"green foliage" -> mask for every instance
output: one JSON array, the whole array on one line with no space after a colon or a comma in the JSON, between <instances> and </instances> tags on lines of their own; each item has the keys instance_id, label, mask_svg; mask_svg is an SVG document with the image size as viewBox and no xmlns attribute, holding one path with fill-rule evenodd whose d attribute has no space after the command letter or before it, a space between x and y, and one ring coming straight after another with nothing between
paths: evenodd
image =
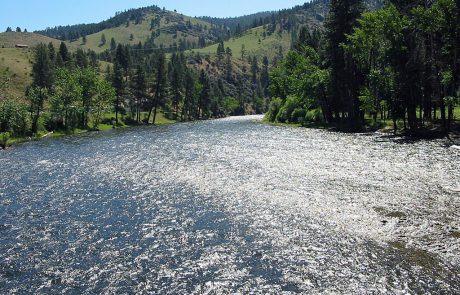
<instances>
[{"instance_id":1,"label":"green foliage","mask_svg":"<svg viewBox=\"0 0 460 295\"><path fill-rule=\"evenodd\" d=\"M101 79L96 79L96 86L94 95L92 99L92 106L90 109L93 116L93 128L96 129L98 128L101 121L102 114L111 110L112 103L116 95L115 90L108 81Z\"/></svg>"},{"instance_id":2,"label":"green foliage","mask_svg":"<svg viewBox=\"0 0 460 295\"><path fill-rule=\"evenodd\" d=\"M308 111L305 116L305 122L316 123L324 123L324 117L321 110L317 108Z\"/></svg>"},{"instance_id":3,"label":"green foliage","mask_svg":"<svg viewBox=\"0 0 460 295\"><path fill-rule=\"evenodd\" d=\"M360 104L360 109L365 112L368 113L374 113L378 110L376 110L375 100L371 93L370 94L370 90L366 87L366 88L361 89L359 98Z\"/></svg>"},{"instance_id":4,"label":"green foliage","mask_svg":"<svg viewBox=\"0 0 460 295\"><path fill-rule=\"evenodd\" d=\"M0 132L0 147L2 148L6 148L8 145L8 140L9 140L11 136L9 132Z\"/></svg>"},{"instance_id":5,"label":"green foliage","mask_svg":"<svg viewBox=\"0 0 460 295\"><path fill-rule=\"evenodd\" d=\"M226 115L233 115L239 107L239 103L237 99L232 97L225 97L224 100L224 111Z\"/></svg>"},{"instance_id":6,"label":"green foliage","mask_svg":"<svg viewBox=\"0 0 460 295\"><path fill-rule=\"evenodd\" d=\"M270 103L269 106L269 108L265 116L266 116L266 119L271 122L275 122L277 116L280 110L283 105L283 100L280 98L273 98Z\"/></svg>"},{"instance_id":7,"label":"green foliage","mask_svg":"<svg viewBox=\"0 0 460 295\"><path fill-rule=\"evenodd\" d=\"M29 118L26 105L22 104L11 98L7 98L7 99L0 101L0 132L7 132L15 136L19 136L24 135L28 129L29 125Z\"/></svg>"},{"instance_id":8,"label":"green foliage","mask_svg":"<svg viewBox=\"0 0 460 295\"><path fill-rule=\"evenodd\" d=\"M301 109L305 110L306 106L305 102L297 96L291 95L289 96L288 96L285 102L279 110L278 115L277 113L275 121L282 123L298 123L299 117L298 119L299 111L297 110ZM295 111L296 118L292 116L294 112Z\"/></svg>"},{"instance_id":9,"label":"green foliage","mask_svg":"<svg viewBox=\"0 0 460 295\"><path fill-rule=\"evenodd\" d=\"M79 70L73 71L62 68L64 69L58 69L56 73L56 80L54 89L54 93L50 101L50 110L53 120L57 127L61 126L65 129L72 129L78 126L79 122L78 115L82 112L83 108L82 100L83 94L83 88L79 81L81 72Z\"/></svg>"}]
</instances>

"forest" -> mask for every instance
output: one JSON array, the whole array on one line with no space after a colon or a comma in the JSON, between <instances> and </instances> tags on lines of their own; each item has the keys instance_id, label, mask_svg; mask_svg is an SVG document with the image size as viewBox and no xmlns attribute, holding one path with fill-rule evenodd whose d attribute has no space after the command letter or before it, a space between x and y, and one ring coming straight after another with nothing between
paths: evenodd
<instances>
[{"instance_id":1,"label":"forest","mask_svg":"<svg viewBox=\"0 0 460 295\"><path fill-rule=\"evenodd\" d=\"M77 130L99 130L101 123L106 129L126 126L157 123L157 114L172 122L198 120L251 113L262 113L267 105L259 78L259 68L256 56L249 59L253 62L250 73L240 73L233 70L232 54L230 49L223 49L225 44L221 41L215 60L195 54L177 51L167 55L163 49L144 51L141 43L137 46L119 45L107 56L107 52L98 56L93 52L79 49L74 53L70 52L63 41L58 49L51 44L39 44L34 50L32 77L34 82L27 88L26 94L27 102L22 102L6 97L0 101L0 141L4 147L10 137L21 137L45 134L51 131L73 132ZM268 86L268 61L266 61L263 72L265 90ZM212 62L220 74L210 76L206 70ZM8 94L8 80L2 80L2 95Z\"/></svg>"},{"instance_id":2,"label":"forest","mask_svg":"<svg viewBox=\"0 0 460 295\"><path fill-rule=\"evenodd\" d=\"M452 130L456 108L459 104L460 88L459 80L460 74L460 1L448 0L424 1L388 1L384 8L373 11L365 11L362 0L348 1L331 1L330 12L323 31L311 31L305 28L300 32L297 43L280 65L270 73L270 92L272 99L267 117L270 121L305 124L316 123L333 125L343 129L359 131L365 129L366 125L381 127L389 120L395 132L401 127L409 134L416 134L428 127L438 126L443 135Z\"/></svg>"},{"instance_id":3,"label":"forest","mask_svg":"<svg viewBox=\"0 0 460 295\"><path fill-rule=\"evenodd\" d=\"M330 10L322 26L315 23L321 19L317 14L310 23L299 25L298 14L308 9L322 12L323 2L317 1L273 14L263 13L245 17L223 20L208 18L223 33L227 25L230 30L229 36L221 36L215 54L205 55L189 50L187 46L164 47L155 45L151 38L137 44L118 44L112 37L110 49L99 53L89 50L70 50L63 41L58 49L52 44L40 44L33 49L32 83L27 88L24 101L12 99L8 93L9 79L0 79L0 145L5 146L9 139L42 135L57 131L67 133L77 130L96 130L143 124L156 124L159 117L170 122L197 120L258 113L266 113L266 119L272 122L300 124L306 126L326 126L348 131L376 130L386 128L412 135L431 133L444 136L458 129L458 110L460 91L460 25L460 0L412 1L387 1L383 7L380 2L346 1L330 1ZM240 52L233 52L225 43L247 29L263 26L263 35L291 33L291 50L285 53L280 45L272 61L266 56L245 54L244 43ZM81 35L129 21L142 21L142 13L151 8L121 12L113 18L94 27L82 25L47 29L44 33L65 39L68 34ZM153 7L156 12L164 13L157 7Z\"/></svg>"}]
</instances>

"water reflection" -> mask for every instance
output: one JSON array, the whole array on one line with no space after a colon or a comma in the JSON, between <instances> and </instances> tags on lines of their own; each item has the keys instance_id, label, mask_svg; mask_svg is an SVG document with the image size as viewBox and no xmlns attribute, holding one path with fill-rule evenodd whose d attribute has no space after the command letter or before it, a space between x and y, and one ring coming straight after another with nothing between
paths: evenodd
<instances>
[{"instance_id":1,"label":"water reflection","mask_svg":"<svg viewBox=\"0 0 460 295\"><path fill-rule=\"evenodd\" d=\"M205 293L252 292L256 294L307 293L460 293L459 253L459 193L452 189L459 185L460 175L459 153L445 147L442 141L418 142L402 144L378 135L353 135L314 130L268 126L253 121L259 117L244 117L212 121L112 131L28 143L0 153L0 165L4 174L0 181L0 293Z\"/></svg>"}]
</instances>

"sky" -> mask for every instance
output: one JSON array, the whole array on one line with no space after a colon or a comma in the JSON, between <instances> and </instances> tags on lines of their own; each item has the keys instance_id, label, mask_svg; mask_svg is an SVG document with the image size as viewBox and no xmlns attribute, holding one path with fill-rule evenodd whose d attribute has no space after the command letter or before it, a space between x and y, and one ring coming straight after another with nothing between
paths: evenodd
<instances>
[{"instance_id":1,"label":"sky","mask_svg":"<svg viewBox=\"0 0 460 295\"><path fill-rule=\"evenodd\" d=\"M225 17L239 16L262 11L268 11L288 8L305 3L307 0L187 0L85 0L14 0L0 0L0 32L5 31L8 26L14 30L18 27L32 31L62 25L100 22L112 16L118 11L122 11L128 9L154 5L171 10L175 9L180 13L190 16L202 16Z\"/></svg>"}]
</instances>

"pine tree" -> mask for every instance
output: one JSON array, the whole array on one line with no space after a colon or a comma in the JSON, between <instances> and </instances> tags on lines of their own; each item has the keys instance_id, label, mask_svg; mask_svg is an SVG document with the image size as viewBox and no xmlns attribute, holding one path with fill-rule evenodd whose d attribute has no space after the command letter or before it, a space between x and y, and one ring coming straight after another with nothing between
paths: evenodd
<instances>
[{"instance_id":1,"label":"pine tree","mask_svg":"<svg viewBox=\"0 0 460 295\"><path fill-rule=\"evenodd\" d=\"M165 53L161 50L157 55L155 61L156 75L155 79L153 92L154 92L153 96L153 100L149 114L147 120L149 122L150 117L153 111L153 124L155 124L157 111L159 107L163 104L167 96L167 69L166 58Z\"/></svg>"},{"instance_id":2,"label":"pine tree","mask_svg":"<svg viewBox=\"0 0 460 295\"><path fill-rule=\"evenodd\" d=\"M105 45L106 43L106 37L104 33L101 35L101 37L99 47L101 47Z\"/></svg>"},{"instance_id":3,"label":"pine tree","mask_svg":"<svg viewBox=\"0 0 460 295\"><path fill-rule=\"evenodd\" d=\"M210 83L209 78L203 69L202 71L201 69L199 80L200 85L201 83L201 91L199 97L199 103L200 117L203 118L209 118L210 114L211 92L211 87Z\"/></svg>"},{"instance_id":4,"label":"pine tree","mask_svg":"<svg viewBox=\"0 0 460 295\"><path fill-rule=\"evenodd\" d=\"M54 74L53 69L48 50L48 47L44 44L40 44L35 48L34 55L34 63L32 69L32 79L33 77L32 89L30 90L29 97L31 100L32 128L32 133L36 134L38 130L38 120L45 100L47 96L48 91L52 88L54 81Z\"/></svg>"},{"instance_id":5,"label":"pine tree","mask_svg":"<svg viewBox=\"0 0 460 295\"><path fill-rule=\"evenodd\" d=\"M70 59L70 55L67 48L66 44L63 42L61 42L59 50L59 54L62 60L64 65L67 66L68 66Z\"/></svg>"},{"instance_id":6,"label":"pine tree","mask_svg":"<svg viewBox=\"0 0 460 295\"><path fill-rule=\"evenodd\" d=\"M117 45L115 40L112 36L110 44L110 48L112 51L117 49Z\"/></svg>"},{"instance_id":7,"label":"pine tree","mask_svg":"<svg viewBox=\"0 0 460 295\"><path fill-rule=\"evenodd\" d=\"M341 45L346 42L346 35L351 34L354 27L363 10L363 5L362 0L331 0L329 17L326 23L326 37L328 42L326 52L327 56L332 72L331 83L332 93L334 97L332 111L335 113L336 119L340 119L340 113L348 113L348 118L350 123L358 125L360 122L360 109L358 96L360 85L357 68L350 56L345 53ZM333 118L327 118L329 122Z\"/></svg>"},{"instance_id":8,"label":"pine tree","mask_svg":"<svg viewBox=\"0 0 460 295\"><path fill-rule=\"evenodd\" d=\"M147 96L147 84L145 72L142 66L138 64L132 83L132 88L135 99L135 119L138 124L141 120L140 116L142 103ZM133 112L133 110L130 111Z\"/></svg>"}]
</instances>

